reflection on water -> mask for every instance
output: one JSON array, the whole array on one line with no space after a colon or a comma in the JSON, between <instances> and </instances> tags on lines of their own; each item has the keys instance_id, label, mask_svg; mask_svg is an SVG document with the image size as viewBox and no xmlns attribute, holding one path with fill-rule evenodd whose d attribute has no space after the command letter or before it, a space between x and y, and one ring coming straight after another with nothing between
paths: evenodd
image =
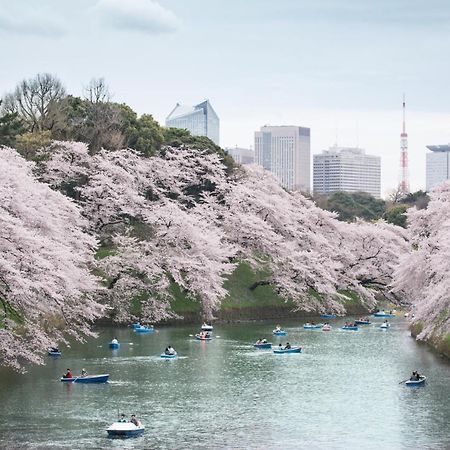
<instances>
[{"instance_id":1,"label":"reflection on water","mask_svg":"<svg viewBox=\"0 0 450 450\"><path fill-rule=\"evenodd\" d=\"M0 447L93 449L97 448L210 449L226 448L259 449L321 449L326 447L336 449L437 449L450 447L450 403L450 365L410 338L403 319L392 319L392 329L381 333L376 323L357 332L346 332L338 328L344 321L332 321L333 331L303 330L300 322L283 323L289 334L285 337L272 336L273 323L217 325L212 342L197 341L190 336L197 331L194 327L165 328L149 335L139 335L128 329L101 328L99 339L64 350L61 359L49 359L46 366L33 368L23 377L4 370L0 371ZM147 427L143 437L126 441L107 440L105 429L116 419L118 412L136 413ZM110 373L110 382L106 385L60 384L59 378L69 366L75 374L85 367L89 373ZM255 349L252 344L259 337L265 337L275 345L287 342L304 347L302 354L274 355L271 351ZM427 386L411 390L398 382L407 378L413 369L428 375ZM179 357L171 361L158 356L169 343L178 351ZM121 343L120 350L110 350L107 344L116 335Z\"/></svg>"}]
</instances>

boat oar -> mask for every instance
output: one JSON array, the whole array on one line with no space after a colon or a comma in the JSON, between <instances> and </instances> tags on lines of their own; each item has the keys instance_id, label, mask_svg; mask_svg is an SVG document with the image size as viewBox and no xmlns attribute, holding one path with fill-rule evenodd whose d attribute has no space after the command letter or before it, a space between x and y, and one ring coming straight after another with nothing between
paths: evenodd
<instances>
[{"instance_id":1,"label":"boat oar","mask_svg":"<svg viewBox=\"0 0 450 450\"><path fill-rule=\"evenodd\" d=\"M409 380L409 378L405 380L399 382L398 384L400 384L404 383Z\"/></svg>"}]
</instances>

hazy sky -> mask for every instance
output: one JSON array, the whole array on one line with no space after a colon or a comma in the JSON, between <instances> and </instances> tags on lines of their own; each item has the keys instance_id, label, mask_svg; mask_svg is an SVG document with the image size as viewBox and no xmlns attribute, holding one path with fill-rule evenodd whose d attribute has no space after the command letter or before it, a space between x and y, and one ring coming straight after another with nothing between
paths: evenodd
<instances>
[{"instance_id":1,"label":"hazy sky","mask_svg":"<svg viewBox=\"0 0 450 450\"><path fill-rule=\"evenodd\" d=\"M266 0L0 0L0 88L2 92L12 89L19 80L43 72L57 73L70 93L79 94L92 77L105 76L117 101L127 103L140 113L149 112L162 123L177 101L191 105L209 98L221 120L221 146L253 146L253 134L262 124L311 126L313 154L335 143L352 146L358 144L368 152L382 157L382 192L398 184L402 93L406 91L411 187L416 190L425 186L425 145L448 143L450 139L450 25L450 0Z\"/></svg>"}]
</instances>

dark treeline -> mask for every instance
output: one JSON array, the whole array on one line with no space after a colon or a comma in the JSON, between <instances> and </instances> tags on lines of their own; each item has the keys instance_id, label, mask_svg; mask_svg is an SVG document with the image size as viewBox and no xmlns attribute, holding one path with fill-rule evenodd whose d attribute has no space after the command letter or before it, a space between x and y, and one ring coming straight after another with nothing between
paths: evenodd
<instances>
[{"instance_id":1,"label":"dark treeline","mask_svg":"<svg viewBox=\"0 0 450 450\"><path fill-rule=\"evenodd\" d=\"M103 78L91 80L88 86L84 88L83 97L78 97L67 93L61 81L53 75L44 73L20 82L12 92L4 94L0 102L0 144L16 148L26 159L33 159L35 150L46 146L53 140L73 140L88 143L90 152L94 154L102 148L113 151L122 148L132 148L146 156L153 156L165 145L176 147L183 145L219 153L228 167L233 165L232 160L224 151L207 137L193 136L186 130L162 127L150 114L138 115L129 105L112 101L109 89Z\"/></svg>"},{"instance_id":2,"label":"dark treeline","mask_svg":"<svg viewBox=\"0 0 450 450\"><path fill-rule=\"evenodd\" d=\"M317 205L322 208L331 211L338 212L338 220L351 222L359 218L369 221L375 221L380 219L384 219L388 222L405 228L407 224L406 221L406 212L408 208L415 206L419 209L427 208L429 198L426 192L420 191L403 195L400 192L396 191L386 200L376 198L369 194L362 192L351 193L343 192L336 192L328 196L315 195L314 199Z\"/></svg>"}]
</instances>

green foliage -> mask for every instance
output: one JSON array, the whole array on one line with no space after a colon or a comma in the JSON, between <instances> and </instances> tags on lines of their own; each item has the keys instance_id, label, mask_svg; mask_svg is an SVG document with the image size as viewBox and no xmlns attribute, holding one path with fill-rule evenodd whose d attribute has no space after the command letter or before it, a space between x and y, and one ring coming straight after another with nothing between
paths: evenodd
<instances>
[{"instance_id":1,"label":"green foliage","mask_svg":"<svg viewBox=\"0 0 450 450\"><path fill-rule=\"evenodd\" d=\"M17 113L8 113L0 117L0 145L6 145L4 146L14 147L16 144L16 137L26 131L23 121L19 117Z\"/></svg>"},{"instance_id":2,"label":"green foliage","mask_svg":"<svg viewBox=\"0 0 450 450\"><path fill-rule=\"evenodd\" d=\"M118 106L120 111L122 122L121 130L124 136L125 142L125 146L134 149L147 156L154 156L160 149L164 139L163 132L158 122L153 119L152 115L144 114L138 118L137 115L128 105L123 104Z\"/></svg>"},{"instance_id":3,"label":"green foliage","mask_svg":"<svg viewBox=\"0 0 450 450\"><path fill-rule=\"evenodd\" d=\"M22 156L29 160L36 160L36 150L40 149L49 145L51 141L51 132L48 130L44 131L38 132L30 132L19 135L16 136L16 148Z\"/></svg>"},{"instance_id":4,"label":"green foliage","mask_svg":"<svg viewBox=\"0 0 450 450\"><path fill-rule=\"evenodd\" d=\"M421 190L420 190L413 193L410 193L405 196L402 200L402 202L407 204L409 207L412 206L416 206L417 209L425 209L427 206L430 199L427 193Z\"/></svg>"},{"instance_id":5,"label":"green foliage","mask_svg":"<svg viewBox=\"0 0 450 450\"><path fill-rule=\"evenodd\" d=\"M409 206L401 204L399 205L395 205L388 209L387 210L384 215L384 219L388 222L401 227L406 228L407 222L406 212Z\"/></svg>"},{"instance_id":6,"label":"green foliage","mask_svg":"<svg viewBox=\"0 0 450 450\"><path fill-rule=\"evenodd\" d=\"M361 218L369 221L373 221L381 218L385 210L385 204L384 200L374 198L374 197L369 194L361 192L354 193L340 192L335 192L328 198L323 207L328 210L337 212L339 220L350 222L355 220L357 218Z\"/></svg>"}]
</instances>

